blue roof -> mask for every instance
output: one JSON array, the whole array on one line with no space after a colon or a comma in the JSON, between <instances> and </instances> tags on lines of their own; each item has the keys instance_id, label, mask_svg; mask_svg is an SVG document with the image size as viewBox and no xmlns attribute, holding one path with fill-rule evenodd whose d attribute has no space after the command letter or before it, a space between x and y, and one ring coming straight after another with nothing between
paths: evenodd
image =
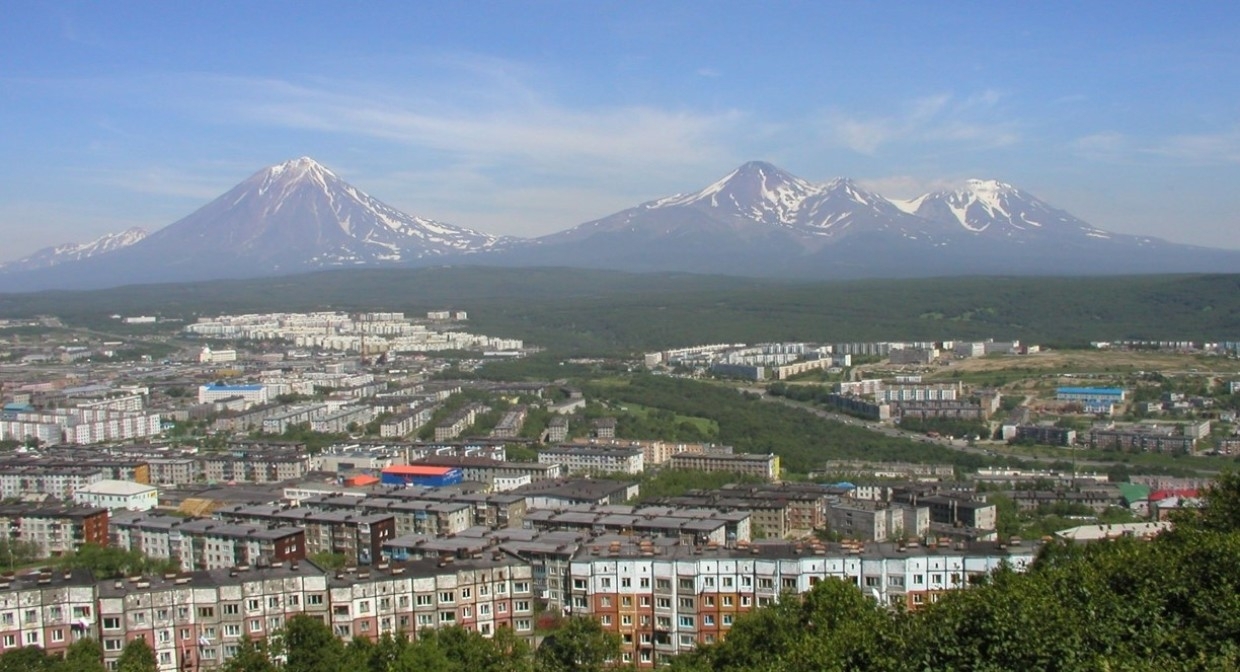
<instances>
[{"instance_id":1,"label":"blue roof","mask_svg":"<svg viewBox=\"0 0 1240 672\"><path fill-rule=\"evenodd\" d=\"M1125 391L1121 388L1108 388L1086 387L1061 387L1057 389L1057 393L1061 394L1065 393L1072 394L1083 394L1114 395L1122 395Z\"/></svg>"},{"instance_id":2,"label":"blue roof","mask_svg":"<svg viewBox=\"0 0 1240 672\"><path fill-rule=\"evenodd\" d=\"M211 390L232 391L242 392L240 391L258 391L264 388L264 385L259 384L243 385L222 385L214 384L206 387Z\"/></svg>"}]
</instances>

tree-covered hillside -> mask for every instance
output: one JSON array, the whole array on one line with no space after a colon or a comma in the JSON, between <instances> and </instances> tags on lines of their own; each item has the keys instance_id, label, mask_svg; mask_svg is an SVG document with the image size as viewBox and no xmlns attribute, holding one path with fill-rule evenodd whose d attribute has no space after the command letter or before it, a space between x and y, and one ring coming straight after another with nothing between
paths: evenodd
<instances>
[{"instance_id":1,"label":"tree-covered hillside","mask_svg":"<svg viewBox=\"0 0 1240 672\"><path fill-rule=\"evenodd\" d=\"M270 279L127 287L90 292L52 292L0 295L0 318L56 313L75 324L110 325L109 314L155 314L184 319L230 312L334 310L392 310L417 315L431 309L454 308L470 312L470 328L496 335L519 338L563 352L622 353L713 342L901 340L992 337L1058 345L1081 345L1093 340L1134 339L1240 339L1240 275L1061 278L983 277L805 283L682 274L642 274L550 268L518 269L460 267L432 269L349 270Z\"/></svg>"}]
</instances>

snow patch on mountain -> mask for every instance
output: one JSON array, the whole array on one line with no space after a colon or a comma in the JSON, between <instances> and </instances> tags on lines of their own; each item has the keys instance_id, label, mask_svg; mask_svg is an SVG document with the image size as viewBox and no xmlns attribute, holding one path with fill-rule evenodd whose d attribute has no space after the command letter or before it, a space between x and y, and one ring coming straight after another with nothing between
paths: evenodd
<instances>
[{"instance_id":1,"label":"snow patch on mountain","mask_svg":"<svg viewBox=\"0 0 1240 672\"><path fill-rule=\"evenodd\" d=\"M144 228L133 227L121 232L108 234L86 243L68 243L42 249L24 258L0 264L0 272L12 272L33 270L55 266L68 262L81 260L119 250L135 244L147 237L148 233Z\"/></svg>"}]
</instances>

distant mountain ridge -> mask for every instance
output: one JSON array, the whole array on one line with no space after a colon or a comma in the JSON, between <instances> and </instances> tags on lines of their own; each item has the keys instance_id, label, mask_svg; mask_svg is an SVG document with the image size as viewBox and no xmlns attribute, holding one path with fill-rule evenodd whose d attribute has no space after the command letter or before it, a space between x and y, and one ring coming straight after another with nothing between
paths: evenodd
<instances>
[{"instance_id":1,"label":"distant mountain ridge","mask_svg":"<svg viewBox=\"0 0 1240 672\"><path fill-rule=\"evenodd\" d=\"M815 184L762 161L749 161L700 191L661 198L535 240L498 236L406 214L368 196L307 156L259 171L198 211L150 235L118 237L115 242L53 248L0 267L7 285L21 289L98 287L139 282L160 282L281 275L323 268L463 264L518 266L560 265L633 271L684 271L772 277L839 278L998 274L1099 274L1240 271L1240 253L1174 244L1153 238L1116 234L1099 229L1011 185L995 180L969 180L959 189L933 192L909 200L889 199L843 177Z\"/></svg>"},{"instance_id":2,"label":"distant mountain ridge","mask_svg":"<svg viewBox=\"0 0 1240 672\"><path fill-rule=\"evenodd\" d=\"M127 247L143 240L149 234L144 228L133 227L121 232L107 234L87 243L68 243L41 249L30 255L21 259L0 264L0 273L27 271L48 268L72 261L76 261L111 252Z\"/></svg>"}]
</instances>

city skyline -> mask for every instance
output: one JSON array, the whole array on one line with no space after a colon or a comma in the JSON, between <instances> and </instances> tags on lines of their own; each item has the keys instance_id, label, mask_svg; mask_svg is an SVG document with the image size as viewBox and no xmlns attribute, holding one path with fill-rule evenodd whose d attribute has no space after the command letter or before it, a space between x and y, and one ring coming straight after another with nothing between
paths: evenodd
<instances>
[{"instance_id":1,"label":"city skyline","mask_svg":"<svg viewBox=\"0 0 1240 672\"><path fill-rule=\"evenodd\" d=\"M326 3L184 6L126 2L110 5L16 6L1 32L5 164L0 167L0 221L7 238L0 262L49 245L87 240L135 225L155 230L189 214L262 167L308 154L375 197L406 212L495 234L533 236L561 230L651 199L702 188L748 159L767 160L813 182L846 175L891 198L908 197L975 177L1011 182L1103 229L1213 247L1240 248L1239 196L1230 188L1240 176L1240 98L1236 84L1240 52L1233 39L1240 11L1223 3L1194 4L1191 14L1152 3L1012 8L966 3L951 8L795 3L772 8L734 3L478 5L472 9L390 7L342 17Z\"/></svg>"}]
</instances>

